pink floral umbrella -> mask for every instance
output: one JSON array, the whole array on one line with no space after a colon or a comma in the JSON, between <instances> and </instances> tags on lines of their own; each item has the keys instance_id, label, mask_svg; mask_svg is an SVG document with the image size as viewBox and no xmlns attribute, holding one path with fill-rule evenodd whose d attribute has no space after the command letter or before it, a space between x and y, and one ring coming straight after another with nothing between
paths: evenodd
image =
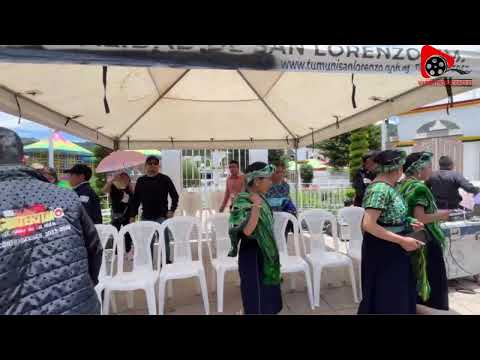
<instances>
[{"instance_id":1,"label":"pink floral umbrella","mask_svg":"<svg viewBox=\"0 0 480 360\"><path fill-rule=\"evenodd\" d=\"M96 169L96 173L102 173L113 172L138 166L144 163L146 158L142 153L134 151L117 151L112 153L103 159L99 164Z\"/></svg>"}]
</instances>

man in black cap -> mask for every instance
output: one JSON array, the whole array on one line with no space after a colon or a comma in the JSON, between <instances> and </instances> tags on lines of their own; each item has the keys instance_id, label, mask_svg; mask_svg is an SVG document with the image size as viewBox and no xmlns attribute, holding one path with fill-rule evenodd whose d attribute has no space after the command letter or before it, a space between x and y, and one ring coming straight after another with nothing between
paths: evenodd
<instances>
[{"instance_id":1,"label":"man in black cap","mask_svg":"<svg viewBox=\"0 0 480 360\"><path fill-rule=\"evenodd\" d=\"M153 221L161 223L167 219L172 217L178 205L179 197L172 180L166 175L160 173L160 162L158 158L154 156L150 156L146 159L145 168L146 174L138 179L135 188L130 210L130 222L134 222L138 212L139 206L142 205L142 220L149 221ZM169 244L170 240L169 232L165 230L166 255L167 261L170 262L170 248ZM168 207L168 195L171 199L171 208Z\"/></svg>"},{"instance_id":2,"label":"man in black cap","mask_svg":"<svg viewBox=\"0 0 480 360\"><path fill-rule=\"evenodd\" d=\"M353 188L355 189L355 193L354 206L361 207L362 205L364 194L367 187L374 179L376 175L375 173L376 165L373 160L375 156L380 152L377 151L370 151L362 157L363 164L361 168L358 169L354 177L353 182Z\"/></svg>"},{"instance_id":3,"label":"man in black cap","mask_svg":"<svg viewBox=\"0 0 480 360\"><path fill-rule=\"evenodd\" d=\"M70 174L69 182L73 189L77 194L86 211L94 223L95 224L103 224L100 199L91 187L89 182L92 176L92 170L86 165L82 164L78 164L64 172Z\"/></svg>"},{"instance_id":4,"label":"man in black cap","mask_svg":"<svg viewBox=\"0 0 480 360\"><path fill-rule=\"evenodd\" d=\"M23 145L17 134L11 130L0 127L0 311L0 315L89 315L100 314L100 303L94 287L97 282L102 259L102 247L94 225L74 192L51 184L36 170L22 165L23 153Z\"/></svg>"}]
</instances>

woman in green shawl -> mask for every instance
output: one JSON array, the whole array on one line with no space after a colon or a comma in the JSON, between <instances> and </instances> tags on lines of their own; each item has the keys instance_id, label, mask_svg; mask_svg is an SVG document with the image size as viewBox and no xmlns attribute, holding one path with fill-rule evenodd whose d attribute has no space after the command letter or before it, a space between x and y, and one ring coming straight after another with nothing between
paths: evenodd
<instances>
[{"instance_id":1,"label":"woman in green shawl","mask_svg":"<svg viewBox=\"0 0 480 360\"><path fill-rule=\"evenodd\" d=\"M398 189L407 204L408 210L408 215L414 217L425 224L425 229L430 241L423 247L411 254L413 269L416 276L418 297L418 302L429 307L441 310L448 310L448 288L446 271L443 254L446 244L445 236L439 225L439 221L448 220L449 212L437 210L435 199L431 191L424 183L432 174L432 154L428 152L417 152L409 155L404 165L404 171L406 178L399 184Z\"/></svg>"},{"instance_id":2,"label":"woman in green shawl","mask_svg":"<svg viewBox=\"0 0 480 360\"><path fill-rule=\"evenodd\" d=\"M272 184L271 176L276 167L260 162L250 164L246 171L247 191L238 194L233 204L230 217L230 235L232 248L228 255L234 257L238 255L239 272L241 281L241 291L243 306L245 314L277 314L282 310L281 279L279 255L273 234L273 213L265 197Z\"/></svg>"}]
</instances>

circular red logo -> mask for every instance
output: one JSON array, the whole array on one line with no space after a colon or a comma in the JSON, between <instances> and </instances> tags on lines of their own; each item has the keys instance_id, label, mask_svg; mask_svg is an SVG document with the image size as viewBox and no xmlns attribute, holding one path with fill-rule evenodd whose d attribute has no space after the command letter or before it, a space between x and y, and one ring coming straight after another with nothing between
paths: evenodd
<instances>
[{"instance_id":1,"label":"circular red logo","mask_svg":"<svg viewBox=\"0 0 480 360\"><path fill-rule=\"evenodd\" d=\"M64 216L64 214L63 209L59 208L58 208L54 210L54 215L56 218L60 218Z\"/></svg>"}]
</instances>

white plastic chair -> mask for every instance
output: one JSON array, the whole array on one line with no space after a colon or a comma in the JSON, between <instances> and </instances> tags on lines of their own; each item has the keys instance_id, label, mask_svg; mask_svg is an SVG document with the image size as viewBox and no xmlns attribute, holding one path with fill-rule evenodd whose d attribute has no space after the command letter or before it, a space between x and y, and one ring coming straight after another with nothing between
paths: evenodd
<instances>
[{"instance_id":1,"label":"white plastic chair","mask_svg":"<svg viewBox=\"0 0 480 360\"><path fill-rule=\"evenodd\" d=\"M212 284L216 283L217 299L217 310L219 313L223 312L224 286L224 281L225 273L229 271L238 271L238 257L229 257L228 254L230 248L229 227L229 215L225 214L218 214L209 218L208 223L210 229L208 247L211 264L215 271L212 275ZM212 247L213 243L215 244L216 256L213 256Z\"/></svg>"},{"instance_id":2,"label":"white plastic chair","mask_svg":"<svg viewBox=\"0 0 480 360\"><path fill-rule=\"evenodd\" d=\"M363 240L362 223L363 218L364 214L364 209L360 207L346 207L339 210L338 217L339 221L344 221L348 225L349 233L349 241L347 249L347 255L354 260L358 262L360 271L358 276L359 280L359 298L361 299L362 295L361 282L361 252Z\"/></svg>"},{"instance_id":3,"label":"white plastic chair","mask_svg":"<svg viewBox=\"0 0 480 360\"><path fill-rule=\"evenodd\" d=\"M314 298L315 306L320 306L321 275L324 268L335 268L348 267L351 281L354 300L357 304L359 302L357 294L353 264L352 260L345 254L338 252L338 238L337 221L334 215L327 211L319 209L307 210L301 213L298 220L300 225L305 224L310 234L310 250L308 253L303 230L301 233L302 241L304 245L307 260L313 268L313 280ZM332 232L335 251L327 251L325 244L324 233L324 225L328 220L332 225Z\"/></svg>"},{"instance_id":4,"label":"white plastic chair","mask_svg":"<svg viewBox=\"0 0 480 360\"><path fill-rule=\"evenodd\" d=\"M297 218L290 213L282 212L274 212L274 235L280 256L281 272L284 273L294 273L303 272L305 276L305 280L307 288L308 298L312 309L314 309L314 305L312 289L312 283L309 265L301 256L299 241L300 227ZM287 241L285 234L289 221L293 222L293 236L295 255L289 255L288 252ZM293 276L291 280L292 289L295 289L295 284Z\"/></svg>"},{"instance_id":5,"label":"white plastic chair","mask_svg":"<svg viewBox=\"0 0 480 360\"><path fill-rule=\"evenodd\" d=\"M157 222L142 221L125 226L120 230L117 244L118 260L118 267L117 272L112 278L105 282L105 296L104 313L108 314L109 308L110 296L112 291L126 291L130 292L141 289L145 291L149 314L154 315L157 313L156 308L155 284L158 279L158 271L154 271L152 260L151 246L154 238L155 232L159 233L163 240L163 230ZM127 232L131 236L134 253L132 271L128 272L124 272L124 264L125 242L123 241Z\"/></svg>"},{"instance_id":6,"label":"white plastic chair","mask_svg":"<svg viewBox=\"0 0 480 360\"><path fill-rule=\"evenodd\" d=\"M114 262L116 257L115 252L119 235L117 230L114 226L110 225L100 225L95 225L95 226L100 239L103 250L102 257L102 262L98 276L98 283L95 287L95 290L100 301L102 315L103 313L103 309L102 292L105 288L105 282L109 280L113 275ZM112 295L112 307L114 312L117 313L117 308L115 299ZM110 238L112 241L112 249L106 249L107 244ZM111 258L110 259L110 265L109 270L107 266L108 264L107 257ZM107 256L108 253L111 256Z\"/></svg>"},{"instance_id":7,"label":"white plastic chair","mask_svg":"<svg viewBox=\"0 0 480 360\"><path fill-rule=\"evenodd\" d=\"M165 287L168 281L179 279L186 279L198 276L206 314L209 315L208 291L205 272L202 259L202 237L201 224L198 218L184 216L186 217L175 217L167 220L161 225L159 249L165 249L164 230L169 229L173 238L173 256L171 265L166 263L166 258L165 251L160 251L159 258L159 262L161 261L161 270L159 276L159 300L159 314L164 314L165 300ZM197 242L198 248L198 260L193 260L190 240L195 230L201 236ZM157 267L160 268L160 263Z\"/></svg>"}]
</instances>

